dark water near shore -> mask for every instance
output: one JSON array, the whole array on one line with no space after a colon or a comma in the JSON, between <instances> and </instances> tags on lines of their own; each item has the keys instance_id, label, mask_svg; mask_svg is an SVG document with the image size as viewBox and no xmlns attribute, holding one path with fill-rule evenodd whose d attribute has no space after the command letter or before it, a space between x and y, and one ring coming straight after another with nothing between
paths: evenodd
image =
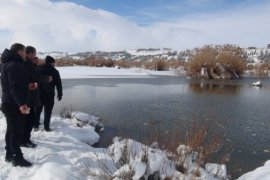
<instances>
[{"instance_id":1,"label":"dark water near shore","mask_svg":"<svg viewBox=\"0 0 270 180\"><path fill-rule=\"evenodd\" d=\"M76 110L86 112L93 115L101 117L105 125L105 130L101 135L100 147L105 147L111 143L111 137L118 135L127 136L133 139L143 142L151 139L151 137L158 137L166 141L172 141L171 135L175 133L184 138L187 131L190 131L193 121L202 126L206 124L210 128L210 132L216 136L222 137L223 141L223 148L212 160L218 163L224 153L230 152L230 157L227 163L228 171L234 178L261 165L270 158L270 78L246 78L239 80L228 80L224 81L206 80L190 80L178 77L153 76L149 78L81 79L63 80L64 92L64 97L62 101L55 104L54 114L58 114L65 106L70 105ZM260 79L264 85L260 88L254 87L250 84Z\"/></svg>"}]
</instances>

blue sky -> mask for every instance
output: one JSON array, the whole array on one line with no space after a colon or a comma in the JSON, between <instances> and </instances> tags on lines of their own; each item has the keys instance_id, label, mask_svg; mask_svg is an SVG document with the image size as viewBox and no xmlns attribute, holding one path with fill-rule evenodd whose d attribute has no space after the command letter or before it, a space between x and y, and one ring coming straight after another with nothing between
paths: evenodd
<instances>
[{"instance_id":1,"label":"blue sky","mask_svg":"<svg viewBox=\"0 0 270 180\"><path fill-rule=\"evenodd\" d=\"M185 16L191 16L195 14L201 14L205 13L209 14L219 12L225 12L234 8L255 6L263 3L267 1L265 0L208 0L67 0L68 2L72 2L88 7L92 9L103 9L124 17L130 20L135 22L140 25L149 25L149 24L161 21L173 20L173 19ZM53 0L56 2L62 1L60 0Z\"/></svg>"},{"instance_id":2,"label":"blue sky","mask_svg":"<svg viewBox=\"0 0 270 180\"><path fill-rule=\"evenodd\" d=\"M8 47L15 42L19 42L28 45L34 46L41 51L70 51L68 52L103 50L117 50L147 48L170 48L178 50L190 49L210 44L235 44L241 47L247 47L252 46L264 48L270 43L270 25L269 21L270 17L270 0L32 0L0 0L0 50Z\"/></svg>"}]
</instances>

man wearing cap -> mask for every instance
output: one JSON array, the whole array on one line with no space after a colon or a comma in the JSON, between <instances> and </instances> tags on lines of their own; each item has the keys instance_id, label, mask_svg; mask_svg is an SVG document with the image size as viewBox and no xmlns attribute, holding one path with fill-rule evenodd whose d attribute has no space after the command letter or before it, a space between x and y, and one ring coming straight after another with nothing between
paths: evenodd
<instances>
[{"instance_id":1,"label":"man wearing cap","mask_svg":"<svg viewBox=\"0 0 270 180\"><path fill-rule=\"evenodd\" d=\"M44 105L44 128L46 132L51 131L50 125L50 121L53 107L54 105L55 89L56 87L57 93L57 98L59 102L62 98L63 93L62 90L62 85L60 76L59 71L55 69L54 64L55 66L55 60L54 58L50 56L46 56L44 65L38 65L38 72L43 75L46 76L51 76L53 81L45 83L41 83L40 88L40 97L42 105L38 111L40 116Z\"/></svg>"}]
</instances>

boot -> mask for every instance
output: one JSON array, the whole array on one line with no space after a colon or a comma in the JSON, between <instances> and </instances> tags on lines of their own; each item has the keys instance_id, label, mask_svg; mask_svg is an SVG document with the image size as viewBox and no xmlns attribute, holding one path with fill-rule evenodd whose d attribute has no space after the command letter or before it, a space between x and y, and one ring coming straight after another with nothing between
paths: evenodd
<instances>
[{"instance_id":1,"label":"boot","mask_svg":"<svg viewBox=\"0 0 270 180\"><path fill-rule=\"evenodd\" d=\"M21 143L20 147L21 145L21 147L32 148L36 148L37 146L38 145L34 143L30 140L29 140L26 142Z\"/></svg>"},{"instance_id":2,"label":"boot","mask_svg":"<svg viewBox=\"0 0 270 180\"><path fill-rule=\"evenodd\" d=\"M12 161L14 156L13 155L11 152L6 152L5 161L7 162L11 162Z\"/></svg>"},{"instance_id":3,"label":"boot","mask_svg":"<svg viewBox=\"0 0 270 180\"><path fill-rule=\"evenodd\" d=\"M14 156L13 161L12 159L12 164L13 166L28 167L32 166L32 163L26 160L25 160L23 156Z\"/></svg>"},{"instance_id":4,"label":"boot","mask_svg":"<svg viewBox=\"0 0 270 180\"><path fill-rule=\"evenodd\" d=\"M44 127L45 131L50 132L53 130L49 127L45 127L45 129Z\"/></svg>"}]
</instances>

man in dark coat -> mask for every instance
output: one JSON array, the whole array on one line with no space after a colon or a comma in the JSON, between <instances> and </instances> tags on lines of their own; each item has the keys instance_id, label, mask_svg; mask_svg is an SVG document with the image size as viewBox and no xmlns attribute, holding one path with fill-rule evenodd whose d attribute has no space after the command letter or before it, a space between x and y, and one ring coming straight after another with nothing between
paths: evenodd
<instances>
[{"instance_id":1,"label":"man in dark coat","mask_svg":"<svg viewBox=\"0 0 270 180\"><path fill-rule=\"evenodd\" d=\"M42 111L43 105L44 107L44 129L47 131L51 131L50 125L50 121L53 107L54 106L55 88L56 86L57 94L57 98L59 102L62 98L63 93L62 90L62 85L60 76L59 72L55 69L54 64L55 64L55 60L54 58L50 56L46 56L45 61L46 62L42 65L38 66L38 72L43 75L46 76L50 76L52 77L52 81L47 83L42 83L40 86L40 97L42 105L39 109L39 113L43 112Z\"/></svg>"},{"instance_id":2,"label":"man in dark coat","mask_svg":"<svg viewBox=\"0 0 270 180\"><path fill-rule=\"evenodd\" d=\"M2 110L6 118L7 128L5 137L6 147L5 146L6 152L5 160L12 163L15 166L29 167L33 164L24 159L23 154L20 147L20 141L22 136L24 123L24 115L29 113L30 110L27 104L28 98L28 87L33 85L32 84L28 85L26 75L24 70L22 66L23 60L25 57L25 48L23 44L16 43L11 46L10 50L5 49L1 56L2 66L1 76L2 94Z\"/></svg>"},{"instance_id":3,"label":"man in dark coat","mask_svg":"<svg viewBox=\"0 0 270 180\"><path fill-rule=\"evenodd\" d=\"M30 89L29 94L29 100L30 112L27 116L26 114L26 119L24 131L23 136L21 142L21 146L26 147L35 148L37 145L30 140L32 130L36 120L37 117L38 119L38 112L37 108L41 105L41 103L39 95L38 88L33 88L35 89ZM48 76L43 76L38 73L36 65L34 63L36 56L36 50L35 48L31 46L27 46L25 49L26 53L26 58L23 64L23 67L26 73L28 81L28 83L35 83L36 85L50 81Z\"/></svg>"}]
</instances>

